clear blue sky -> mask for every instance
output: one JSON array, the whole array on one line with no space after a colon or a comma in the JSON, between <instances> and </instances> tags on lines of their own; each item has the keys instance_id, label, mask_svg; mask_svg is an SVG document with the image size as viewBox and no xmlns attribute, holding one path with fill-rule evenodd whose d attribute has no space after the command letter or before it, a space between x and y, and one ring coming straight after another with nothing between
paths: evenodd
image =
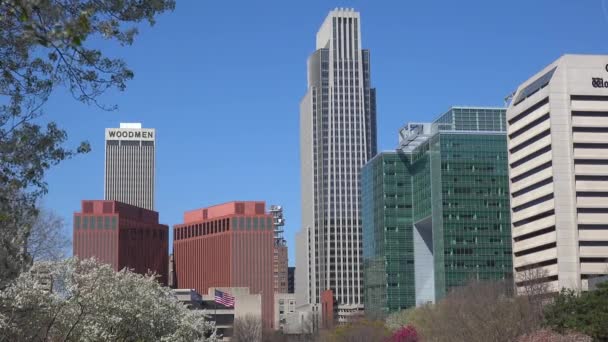
<instances>
[{"instance_id":1,"label":"clear blue sky","mask_svg":"<svg viewBox=\"0 0 608 342\"><path fill-rule=\"evenodd\" d=\"M314 51L316 32L329 10L335 7L353 7L362 13L362 45L371 50L372 83L377 89L378 135L379 151L395 147L398 128L408 121L431 120L454 105L501 106L505 96L531 75L565 53L608 54L608 4L602 0L422 1L178 1L175 12L161 16L153 28L144 27L132 48L106 47L109 55L123 57L136 74L125 92L106 94L104 103L119 105L119 111L107 112L74 101L62 91L55 92L46 109L47 118L59 122L69 133L69 144L76 146L80 140L90 140L93 152L63 163L49 172L47 178L50 188L44 204L66 219L66 230L71 233L72 212L79 210L80 199L103 199L104 127L118 127L119 122L142 122L144 126L157 128L157 154L156 205L163 223L171 225L179 223L185 210L233 200L264 200L269 204L283 204L287 221L286 235L289 245L290 264L294 264L294 235L300 228L299 102L306 90L306 59Z\"/></svg>"}]
</instances>

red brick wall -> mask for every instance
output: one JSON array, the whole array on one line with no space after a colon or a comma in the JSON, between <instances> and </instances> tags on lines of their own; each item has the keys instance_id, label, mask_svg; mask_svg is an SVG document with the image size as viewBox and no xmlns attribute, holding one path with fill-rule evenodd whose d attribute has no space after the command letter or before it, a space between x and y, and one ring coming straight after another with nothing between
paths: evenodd
<instances>
[{"instance_id":1,"label":"red brick wall","mask_svg":"<svg viewBox=\"0 0 608 342\"><path fill-rule=\"evenodd\" d=\"M322 328L327 329L331 329L334 325L334 298L332 290L326 290L321 292L322 319Z\"/></svg>"},{"instance_id":2,"label":"red brick wall","mask_svg":"<svg viewBox=\"0 0 608 342\"><path fill-rule=\"evenodd\" d=\"M165 225L155 224L147 224L132 220L121 218L120 223L119 248L119 269L126 268L132 269L135 273L145 274L149 271L156 272L159 276L159 282L166 286L168 283L168 227Z\"/></svg>"},{"instance_id":3,"label":"red brick wall","mask_svg":"<svg viewBox=\"0 0 608 342\"><path fill-rule=\"evenodd\" d=\"M98 216L103 217L104 223L107 216L112 224L112 217L118 223L118 214L101 215L76 213L74 216L73 243L73 255L81 259L94 257L102 263L110 264L114 270L119 270L118 255L118 228L114 229L106 229L90 228L90 220L96 220ZM81 221L78 227L76 220ZM86 228L84 223L86 219Z\"/></svg>"},{"instance_id":4,"label":"red brick wall","mask_svg":"<svg viewBox=\"0 0 608 342\"><path fill-rule=\"evenodd\" d=\"M158 213L153 211L114 201L88 200L82 202L82 213L74 213L73 248L73 254L81 258L95 257L101 262L110 264L117 271L127 267L142 275L152 271L159 275L159 281L166 286L168 273L168 226L158 223Z\"/></svg>"},{"instance_id":5,"label":"red brick wall","mask_svg":"<svg viewBox=\"0 0 608 342\"><path fill-rule=\"evenodd\" d=\"M279 245L275 245L274 250L273 270L274 274L274 291L277 293L288 293L288 251L287 246Z\"/></svg>"},{"instance_id":6,"label":"red brick wall","mask_svg":"<svg viewBox=\"0 0 608 342\"><path fill-rule=\"evenodd\" d=\"M216 206L189 211L184 214L185 224L174 225L174 257L178 288L194 288L200 293L208 293L209 287L248 287L251 294L262 294L262 316L265 328L272 329L274 314L273 251L274 241L272 225L272 216L264 212L264 202L254 201L250 202L231 202ZM258 225L253 224L254 219ZM249 222L248 226L243 222Z\"/></svg>"},{"instance_id":7,"label":"red brick wall","mask_svg":"<svg viewBox=\"0 0 608 342\"><path fill-rule=\"evenodd\" d=\"M272 230L264 230L262 231L237 231L233 232L234 236L233 243L233 249L232 270L233 282L232 286L237 287L250 287L250 293L262 293L262 317L264 322L265 328L270 329L274 322L274 292L273 269L273 255L274 235Z\"/></svg>"},{"instance_id":8,"label":"red brick wall","mask_svg":"<svg viewBox=\"0 0 608 342\"><path fill-rule=\"evenodd\" d=\"M231 232L223 232L215 234L184 239L174 241L173 251L177 281L177 288L195 289L201 294L207 294L210 287L228 287L232 285L230 270L231 246Z\"/></svg>"}]
</instances>

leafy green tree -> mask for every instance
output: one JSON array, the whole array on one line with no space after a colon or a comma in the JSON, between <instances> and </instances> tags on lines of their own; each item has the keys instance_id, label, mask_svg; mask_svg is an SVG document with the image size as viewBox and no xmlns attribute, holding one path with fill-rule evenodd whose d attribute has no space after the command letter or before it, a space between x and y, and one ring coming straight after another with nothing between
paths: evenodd
<instances>
[{"instance_id":1,"label":"leafy green tree","mask_svg":"<svg viewBox=\"0 0 608 342\"><path fill-rule=\"evenodd\" d=\"M60 162L77 154L89 151L89 144L84 142L75 148L64 147L67 133L51 120L43 126L37 119L44 115L43 108L53 91L60 87L66 88L77 101L109 110L116 108L99 102L99 96L110 89L125 90L127 81L135 76L122 59L106 57L102 51L92 46L92 38L112 40L123 46L131 45L138 32L137 25L143 21L154 24L156 15L174 8L175 0L0 0L0 290L32 263L27 248L32 216L37 215L36 200L48 190L44 181L44 171Z\"/></svg>"},{"instance_id":2,"label":"leafy green tree","mask_svg":"<svg viewBox=\"0 0 608 342\"><path fill-rule=\"evenodd\" d=\"M548 305L545 309L545 323L553 329L561 333L572 331L580 332L590 336L599 341L608 341L608 281L598 285L598 289L593 291L578 293L569 289L563 289L555 299L553 303Z\"/></svg>"}]
</instances>

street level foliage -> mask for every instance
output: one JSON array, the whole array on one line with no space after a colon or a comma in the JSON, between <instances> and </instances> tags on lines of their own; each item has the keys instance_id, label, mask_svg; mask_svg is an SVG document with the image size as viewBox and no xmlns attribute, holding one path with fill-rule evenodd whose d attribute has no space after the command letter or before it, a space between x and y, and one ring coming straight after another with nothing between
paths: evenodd
<instances>
[{"instance_id":1,"label":"street level foliage","mask_svg":"<svg viewBox=\"0 0 608 342\"><path fill-rule=\"evenodd\" d=\"M436 303L400 311L387 315L385 322L387 328L395 332L409 326L415 329L421 341L460 341L483 342L487 341L550 342L575 342L608 341L608 283L600 284L597 290L580 293L564 289L559 295L551 291L545 282L541 281L547 274L522 274L518 296L514 293L512 281L472 281L464 286L453 289L447 296Z\"/></svg>"},{"instance_id":2,"label":"street level foliage","mask_svg":"<svg viewBox=\"0 0 608 342\"><path fill-rule=\"evenodd\" d=\"M214 326L205 320L204 312L199 310L189 310L175 298L170 289L159 284L154 275L141 275L125 270L116 273L109 265L99 263L92 259L80 260L73 258L62 261L37 262L0 293L0 341L215 341Z\"/></svg>"},{"instance_id":3,"label":"street level foliage","mask_svg":"<svg viewBox=\"0 0 608 342\"><path fill-rule=\"evenodd\" d=\"M545 314L545 319L546 325L560 332L576 331L590 336L599 341L608 341L608 281L598 285L598 289L591 291L579 293L572 290L562 290L552 303L546 307Z\"/></svg>"}]
</instances>

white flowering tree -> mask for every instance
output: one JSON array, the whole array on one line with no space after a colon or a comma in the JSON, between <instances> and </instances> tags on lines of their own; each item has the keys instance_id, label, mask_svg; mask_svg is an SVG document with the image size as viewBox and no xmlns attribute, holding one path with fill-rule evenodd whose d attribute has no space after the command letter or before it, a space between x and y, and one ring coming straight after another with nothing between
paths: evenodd
<instances>
[{"instance_id":1,"label":"white flowering tree","mask_svg":"<svg viewBox=\"0 0 608 342\"><path fill-rule=\"evenodd\" d=\"M36 262L30 270L21 274L15 281L0 293L0 341L215 341L215 329L212 323L206 321L202 311L189 310L175 298L170 289L159 284L153 275L146 276L133 273L127 270L116 272L109 266L91 259L83 260L73 258L55 262Z\"/></svg>"}]
</instances>

